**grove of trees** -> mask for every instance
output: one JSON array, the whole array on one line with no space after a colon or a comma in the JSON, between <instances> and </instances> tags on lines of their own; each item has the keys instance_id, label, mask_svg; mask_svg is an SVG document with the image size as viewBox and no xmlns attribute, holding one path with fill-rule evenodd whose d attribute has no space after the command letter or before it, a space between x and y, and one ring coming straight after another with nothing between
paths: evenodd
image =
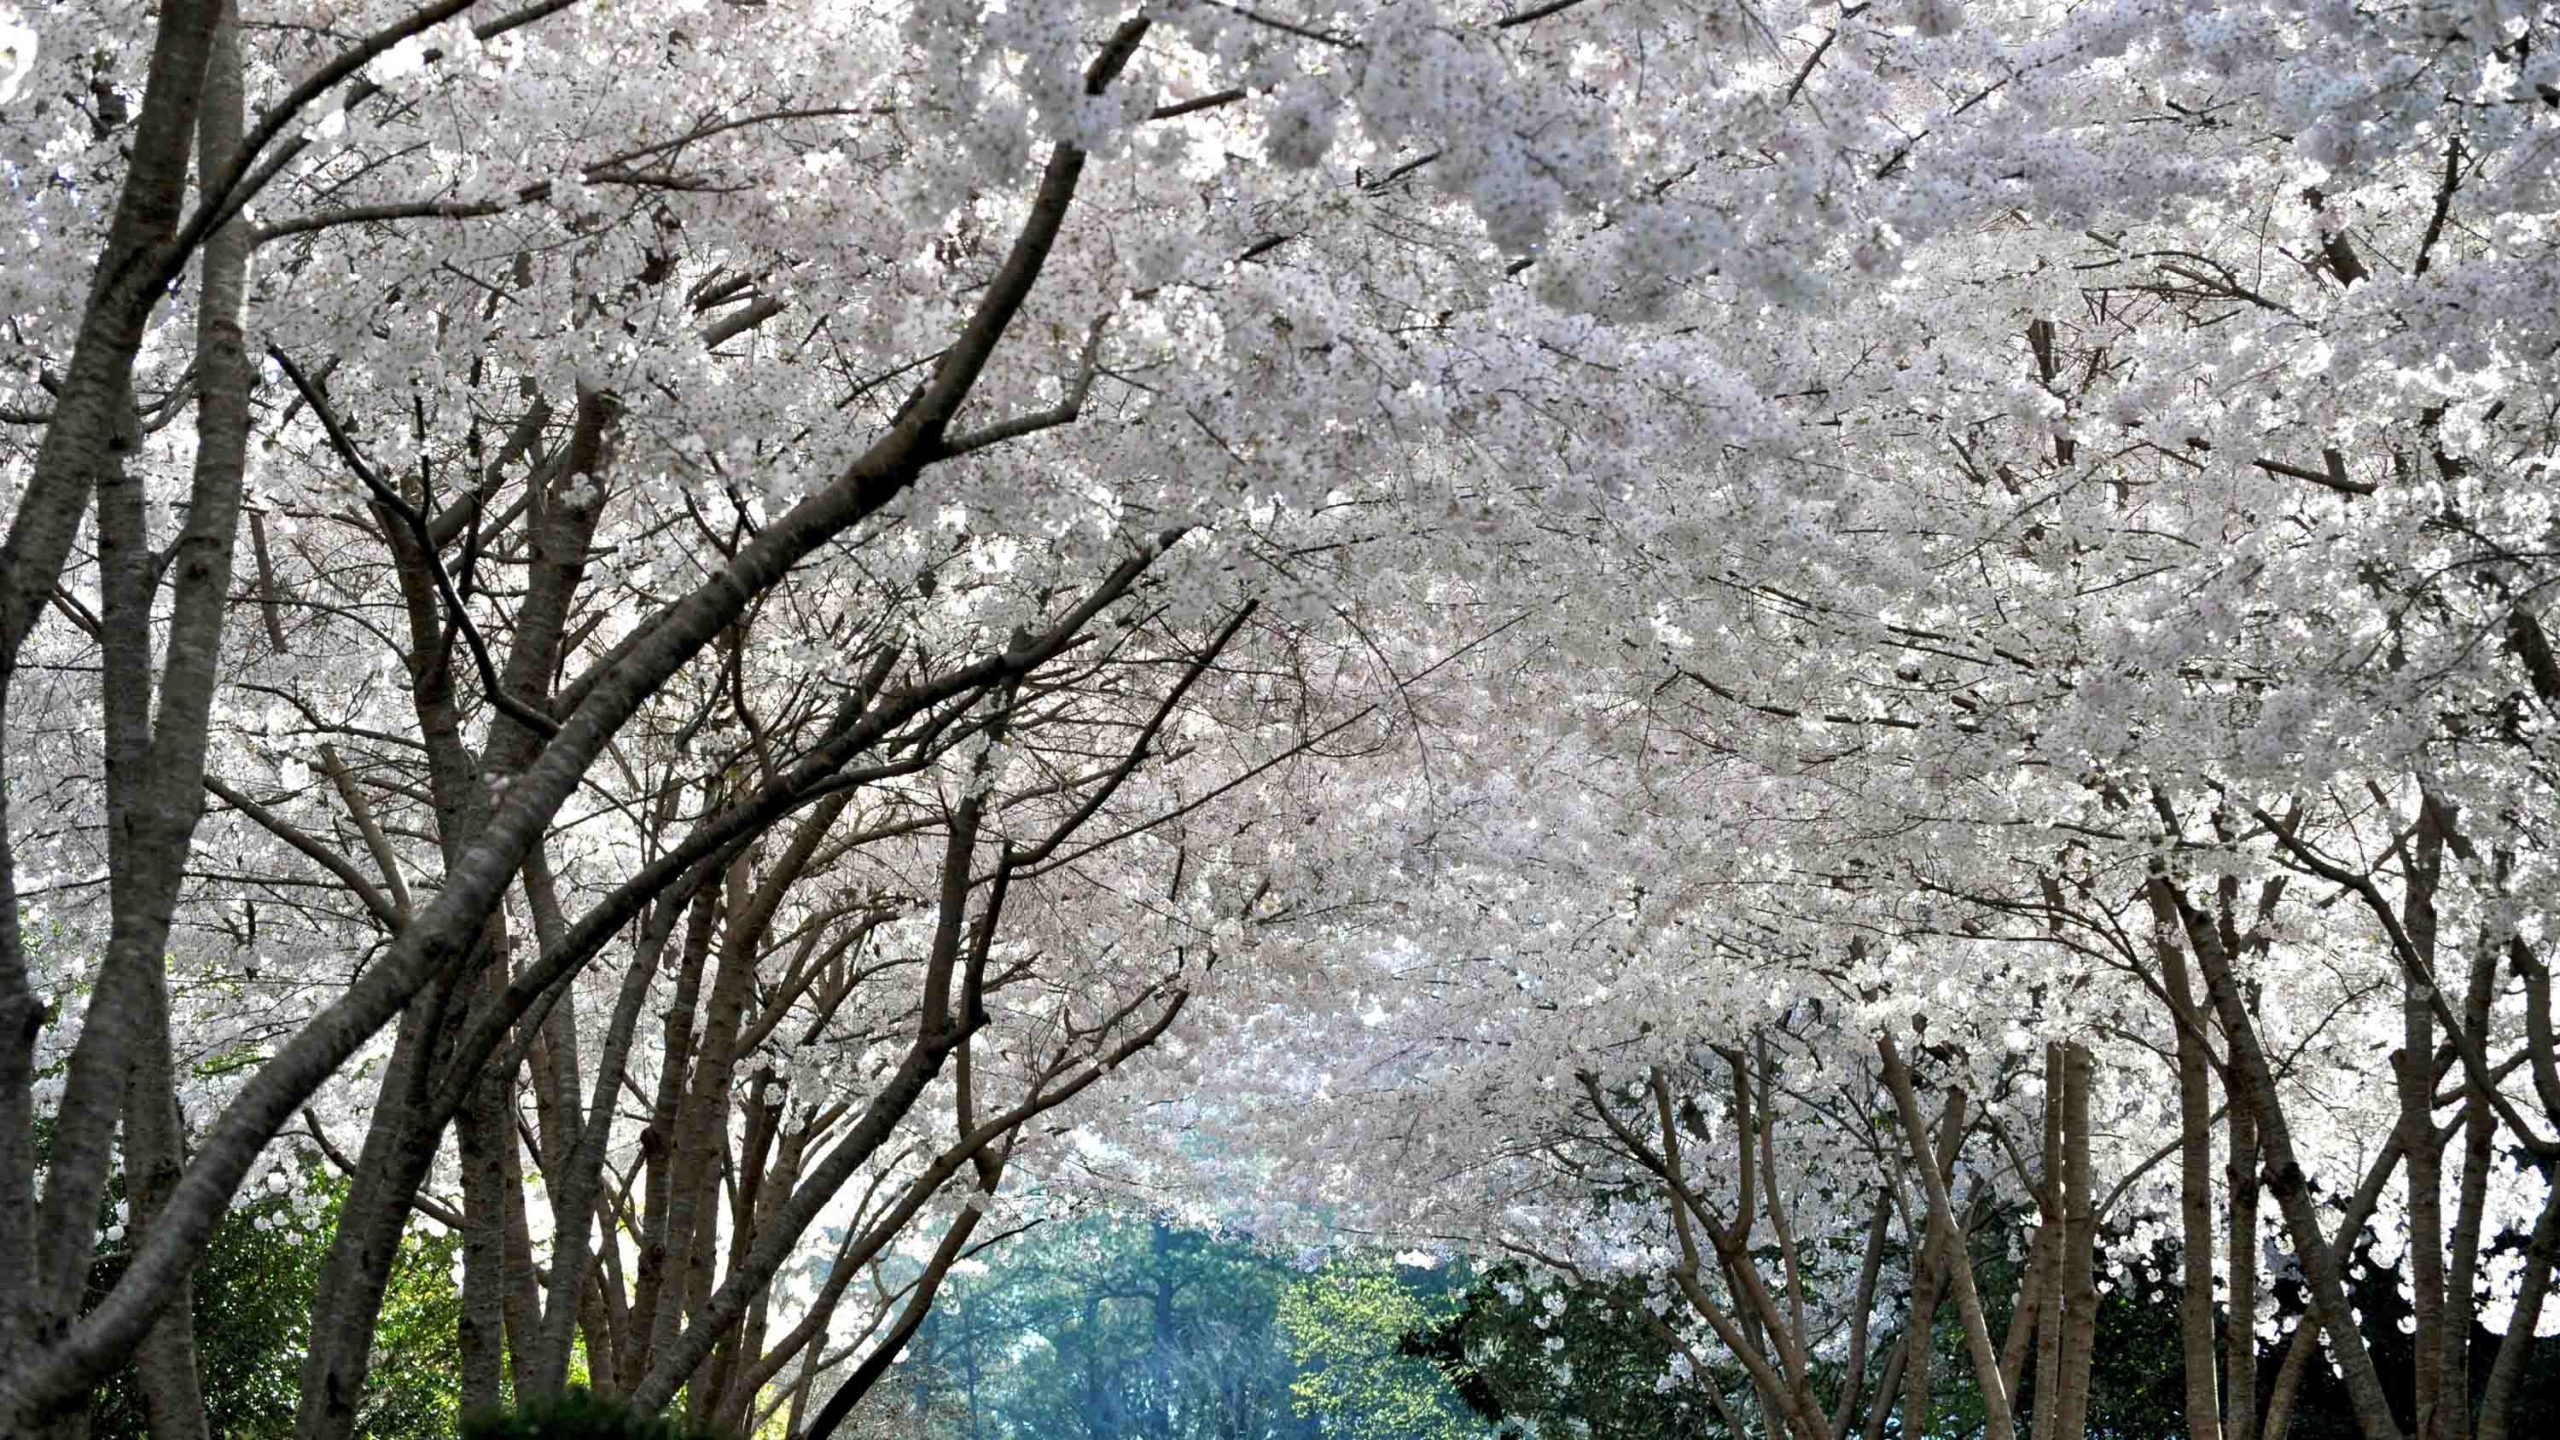
<instances>
[{"instance_id":1,"label":"grove of trees","mask_svg":"<svg viewBox=\"0 0 2560 1440\"><path fill-rule=\"evenodd\" d=\"M581 1393L721 1434L835 1435L929 1338L946 1283L1047 1204L1200 1215L1275 1243L1471 1255L1545 1315L1598 1304L1709 1432L1782 1439L2118 1434L2099 1385L2109 1296L2139 1284L2173 1313L2188 1440L2494 1440L2523 1433L2560 1250L2560 1059L2552 987L2560 828L2560 6L2472 0L8 0L0 29L0 1435L75 1436L122 1405L158 1440L243 1432L345 1440L430 1366L466 1415Z\"/></svg>"}]
</instances>

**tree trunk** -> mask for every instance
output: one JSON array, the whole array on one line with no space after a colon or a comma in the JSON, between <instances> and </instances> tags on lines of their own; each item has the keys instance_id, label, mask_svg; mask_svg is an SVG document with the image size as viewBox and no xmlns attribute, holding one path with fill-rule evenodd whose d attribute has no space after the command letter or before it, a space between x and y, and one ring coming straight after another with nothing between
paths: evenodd
<instances>
[{"instance_id":1,"label":"tree trunk","mask_svg":"<svg viewBox=\"0 0 2560 1440\"><path fill-rule=\"evenodd\" d=\"M2436 1038L2432 995L2404 966L2402 1047L2394 1062L2400 1101L2399 1125L2407 1190L2407 1278L2411 1286L2414 1321L2413 1354L2414 1440L2441 1440L2446 1404L2444 1364L2446 1357L2442 1190L2442 1151L2433 1116ZM2441 808L2431 794L2422 790L2415 833L2407 854L2402 923L2409 945L2435 975L2437 925L2434 898L2446 838Z\"/></svg>"},{"instance_id":2,"label":"tree trunk","mask_svg":"<svg viewBox=\"0 0 2560 1440\"><path fill-rule=\"evenodd\" d=\"M251 384L241 323L249 242L241 221L211 232L203 245L197 332L197 444L187 536L193 570L176 578L194 604L227 587L228 558L244 481ZM185 1132L177 1092L166 963L142 994L150 1005L126 1090L125 1149L132 1229L139 1235L160 1216L184 1166ZM149 1330L135 1360L153 1440L206 1440L209 1430L195 1342L192 1277L175 1286L168 1307ZM226 173L241 147L246 107L234 0L219 0L208 45L197 123L198 171L203 177ZM187 691L201 686L208 697L213 656L184 654L190 644L218 651L220 626L198 620L193 638L173 632L167 683L179 698L162 712L164 725L192 724ZM183 782L201 794L202 747L163 743L155 736L152 759L172 773L152 776L165 787ZM162 816L184 832L164 839L173 866L192 837L193 816ZM174 908L177 887L170 886L167 903Z\"/></svg>"},{"instance_id":3,"label":"tree trunk","mask_svg":"<svg viewBox=\"0 0 2560 1440\"><path fill-rule=\"evenodd\" d=\"M2463 1114L2462 1168L2451 1235L2444 1322L2444 1408L2439 1429L2445 1440L2469 1440L2473 1430L2470 1341L2477 1314L2478 1263L2496 1128L2496 1115L2482 1097L2468 1094ZM2505 949L2504 936L2484 926L2474 943L2472 967L2466 988L2463 1023L2471 1035L2487 1036L2501 955Z\"/></svg>"},{"instance_id":4,"label":"tree trunk","mask_svg":"<svg viewBox=\"0 0 2560 1440\"><path fill-rule=\"evenodd\" d=\"M2224 1026L2230 1070L2245 1089L2260 1135L2268 1184L2275 1194L2304 1270L2311 1297L2338 1357L2360 1430L2367 1440L2402 1440L2370 1353L2354 1325L2344 1284L2343 1261L2333 1250L2306 1177L2294 1155L2289 1130L2269 1062L2241 996L2232 964L2209 925L2201 923L2172 886L2170 896L2186 923L2190 951L2205 972L2210 999ZM2154 877L2153 885L2169 886L2165 877Z\"/></svg>"},{"instance_id":5,"label":"tree trunk","mask_svg":"<svg viewBox=\"0 0 2560 1440\"><path fill-rule=\"evenodd\" d=\"M2477 1440L2505 1440L2515 1406L2516 1395L2543 1305L2548 1301L2555 1261L2560 1259L2560 1185L2553 1186L2529 1241L2524 1268L2506 1334L2493 1361L2483 1397Z\"/></svg>"},{"instance_id":6,"label":"tree trunk","mask_svg":"<svg viewBox=\"0 0 2560 1440\"><path fill-rule=\"evenodd\" d=\"M1830 1434L1835 1437L1847 1436L1858 1415L1857 1406L1861 1396L1868 1359L1870 1315L1880 1274L1886 1241L1889 1237L1892 1208L1890 1192L1879 1190L1850 1311L1847 1366L1831 1417Z\"/></svg>"},{"instance_id":7,"label":"tree trunk","mask_svg":"<svg viewBox=\"0 0 2560 1440\"><path fill-rule=\"evenodd\" d=\"M44 439L0 551L0 705L21 654L63 570L99 477L122 465L134 363L161 292L159 278L179 226L204 79L220 9L215 0L170 0L159 13L140 115L132 135L127 170ZM84 1085L80 1107L57 1110L43 1211L34 1188L33 1047L46 1017L29 984L4 795L0 793L0 1375L60 1335L80 1301L77 1287L64 1299L64 1276L85 1276L98 1211L89 1171L100 1174L130 1065L123 1018L95 1003L120 997L103 972L84 1031L104 1020L105 1071ZM76 1403L83 1386L60 1387L42 1408L54 1413Z\"/></svg>"},{"instance_id":8,"label":"tree trunk","mask_svg":"<svg viewBox=\"0 0 2560 1440\"><path fill-rule=\"evenodd\" d=\"M2258 1440L2258 1341L2256 1331L2257 1267L2260 1256L2259 1149L2255 1117L2245 1087L2225 1077L2224 1086L2228 1115L2227 1204L2227 1263L2228 1304L2224 1336L2226 1440Z\"/></svg>"},{"instance_id":9,"label":"tree trunk","mask_svg":"<svg viewBox=\"0 0 2560 1440\"><path fill-rule=\"evenodd\" d=\"M527 1187L516 1137L511 1129L501 1147L504 1303L506 1351L515 1404L520 1405L538 1392L534 1378L541 1342L541 1295L527 1211Z\"/></svg>"},{"instance_id":10,"label":"tree trunk","mask_svg":"<svg viewBox=\"0 0 2560 1440\"><path fill-rule=\"evenodd\" d=\"M503 1402L506 1167L499 1148L513 1148L501 1076L486 1073L473 1088L473 1098L455 1122L463 1194L462 1279L457 1339L463 1413L469 1416L496 1412ZM498 973L494 967L483 989Z\"/></svg>"},{"instance_id":11,"label":"tree trunk","mask_svg":"<svg viewBox=\"0 0 2560 1440\"><path fill-rule=\"evenodd\" d=\"M660 1072L650 1120L643 1134L642 1224L636 1277L621 1372L635 1381L650 1367L656 1341L656 1318L672 1279L680 1286L675 1263L679 1245L668 1229L674 1194L678 1186L677 1139L694 1045L693 1033L702 974L709 960L717 926L719 897L717 885L706 885L694 895L688 914L673 999L661 1022L662 1042Z\"/></svg>"},{"instance_id":12,"label":"tree trunk","mask_svg":"<svg viewBox=\"0 0 2560 1440\"><path fill-rule=\"evenodd\" d=\"M700 866L679 890L662 898L643 925L615 1005L597 1067L589 1113L579 1129L579 1143L553 1184L555 1226L552 1270L538 1359L531 1380L532 1394L557 1394L565 1385L578 1316L596 1295L599 1312L611 1313L601 1302L608 1277L596 1273L592 1237L598 1227L603 1166L625 1071L649 987L677 917L689 911L702 884L717 869ZM625 1383L619 1363L626 1349L618 1334L609 1337L601 1325L587 1325L591 1382L602 1388L618 1388ZM608 1252L619 1259L610 1215L603 1216ZM610 1288L617 1299L622 1293L617 1273Z\"/></svg>"},{"instance_id":13,"label":"tree trunk","mask_svg":"<svg viewBox=\"0 0 2560 1440\"><path fill-rule=\"evenodd\" d=\"M2064 1234L2062 1243L2060 1368L2054 1398L2058 1440L2079 1440L2085 1433L2097 1323L2098 1296L2095 1273L2096 1220L2089 1138L2089 1094L2093 1081L2094 1060L2086 1048L2073 1042L2064 1046L2063 1163Z\"/></svg>"},{"instance_id":14,"label":"tree trunk","mask_svg":"<svg viewBox=\"0 0 2560 1440\"><path fill-rule=\"evenodd\" d=\"M2044 1106L2039 1204L2043 1230L2052 1238L2044 1253L2042 1293L2047 1299L2039 1326L2036 1359L2036 1400L2032 1432L2033 1440L2056 1440L2059 1410L2055 1398L2061 1386L2065 1300L2063 1271L2067 1228L2063 1178L2064 1155L2063 1142L2067 1069L2061 1044L2047 1044L2044 1071Z\"/></svg>"},{"instance_id":15,"label":"tree trunk","mask_svg":"<svg viewBox=\"0 0 2560 1440\"><path fill-rule=\"evenodd\" d=\"M2179 1311L2184 1381L2184 1415L2188 1440L2220 1440L2220 1404L2216 1379L2214 1291L2213 1118L2212 1079L2204 1016L2198 1011L2186 957L2181 920L2156 887L2149 892L2154 923L2154 951L2172 1007L2180 1123L2181 1293Z\"/></svg>"},{"instance_id":16,"label":"tree trunk","mask_svg":"<svg viewBox=\"0 0 2560 1440\"><path fill-rule=\"evenodd\" d=\"M421 996L403 1016L375 1103L375 1113L340 1205L338 1222L315 1290L294 1440L344 1440L352 1434L369 1364L371 1339L399 1252L414 1195L431 1167L443 1127L425 1122L430 1053L445 1024L450 987L441 985Z\"/></svg>"},{"instance_id":17,"label":"tree trunk","mask_svg":"<svg viewBox=\"0 0 2560 1440\"><path fill-rule=\"evenodd\" d=\"M2004 1387L2016 1404L2027 1374L2027 1364L2038 1337L2052 1319L2055 1304L2044 1288L2049 1267L2047 1257L2060 1242L2059 1228L2050 1224L2038 1224L2029 1245L2026 1262L2022 1267L2011 1318L2000 1352Z\"/></svg>"},{"instance_id":18,"label":"tree trunk","mask_svg":"<svg viewBox=\"0 0 2560 1440\"><path fill-rule=\"evenodd\" d=\"M131 1230L139 1234L157 1217L183 1166L183 1121L176 1102L166 988L152 993L154 1013L146 1019L146 1041L137 1051L128 1094L125 1149ZM135 1359L136 1373L145 1401L151 1440L207 1440L209 1433L195 1343L192 1278L181 1282L167 1311L154 1323Z\"/></svg>"},{"instance_id":19,"label":"tree trunk","mask_svg":"<svg viewBox=\"0 0 2560 1440\"><path fill-rule=\"evenodd\" d=\"M1964 1332L1985 1411L1985 1440L2015 1440L2008 1394L2003 1391L1998 1355L1991 1343L1959 1217L1954 1212L1946 1183L1935 1161L1909 1073L1889 1036L1879 1038L1879 1052L1907 1134L1920 1159L1919 1169L1928 1195L1931 1233L1944 1249L1946 1275Z\"/></svg>"},{"instance_id":20,"label":"tree trunk","mask_svg":"<svg viewBox=\"0 0 2560 1440\"><path fill-rule=\"evenodd\" d=\"M1930 1383L1934 1348L1934 1326L1943 1293L1941 1268L1945 1259L1924 1218L1916 1234L1908 1236L1911 1253L1911 1302L1904 1329L1905 1341L1901 1369L1903 1434L1926 1436L1931 1415ZM1962 1090L1950 1090L1941 1115L1939 1141L1933 1153L1951 1158L1956 1151L1965 1123L1965 1098Z\"/></svg>"}]
</instances>

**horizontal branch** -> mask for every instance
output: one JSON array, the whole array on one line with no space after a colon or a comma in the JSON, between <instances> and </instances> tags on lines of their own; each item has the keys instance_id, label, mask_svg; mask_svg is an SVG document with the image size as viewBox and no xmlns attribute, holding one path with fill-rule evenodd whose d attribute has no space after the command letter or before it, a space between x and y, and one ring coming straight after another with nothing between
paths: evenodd
<instances>
[{"instance_id":1,"label":"horizontal branch","mask_svg":"<svg viewBox=\"0 0 2560 1440\"><path fill-rule=\"evenodd\" d=\"M406 922L406 915L336 848L320 841L209 773L204 778L205 788L219 799L325 869L353 891L385 929L397 933Z\"/></svg>"},{"instance_id":2,"label":"horizontal branch","mask_svg":"<svg viewBox=\"0 0 2560 1440\"><path fill-rule=\"evenodd\" d=\"M2355 480L2349 475L2341 452L2333 448L2323 450L2324 470L2316 471L2268 458L2257 458L2251 462L2257 468L2272 475L2306 481L2338 493L2354 496L2367 496L2376 493L2378 486L2375 482Z\"/></svg>"}]
</instances>

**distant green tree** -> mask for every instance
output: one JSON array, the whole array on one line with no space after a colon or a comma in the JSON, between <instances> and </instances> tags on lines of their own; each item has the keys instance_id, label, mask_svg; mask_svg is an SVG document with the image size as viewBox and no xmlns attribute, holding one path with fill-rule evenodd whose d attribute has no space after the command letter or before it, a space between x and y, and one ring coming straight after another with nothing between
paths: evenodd
<instances>
[{"instance_id":1,"label":"distant green tree","mask_svg":"<svg viewBox=\"0 0 2560 1440\"><path fill-rule=\"evenodd\" d=\"M1336 1262L1288 1287L1279 1298L1279 1323L1300 1373L1291 1388L1301 1413L1316 1418L1326 1440L1463 1440L1489 1432L1455 1395L1443 1370L1412 1352L1406 1338L1431 1331L1457 1310L1456 1298L1419 1285L1394 1267L1352 1261Z\"/></svg>"},{"instance_id":2,"label":"distant green tree","mask_svg":"<svg viewBox=\"0 0 2560 1440\"><path fill-rule=\"evenodd\" d=\"M974 1440L1313 1440L1317 1429L1293 1412L1289 1388L1295 1369L1275 1327L1279 1296L1293 1275L1279 1260L1252 1246L1178 1227L1098 1216L1044 1226L989 1253L990 1269L955 1277L915 1341L896 1381L914 1389L909 1409L961 1416L941 1427Z\"/></svg>"}]
</instances>

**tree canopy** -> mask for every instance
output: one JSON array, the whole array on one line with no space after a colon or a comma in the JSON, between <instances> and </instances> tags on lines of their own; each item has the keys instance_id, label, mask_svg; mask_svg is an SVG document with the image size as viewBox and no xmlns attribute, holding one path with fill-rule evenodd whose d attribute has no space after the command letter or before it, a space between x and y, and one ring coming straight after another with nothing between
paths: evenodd
<instances>
[{"instance_id":1,"label":"tree canopy","mask_svg":"<svg viewBox=\"0 0 2560 1440\"><path fill-rule=\"evenodd\" d=\"M1598 1306L1715 1434L2055 1438L2173 1424L2194 1440L2274 1440L2336 1420L2364 1440L2503 1440L2524 1413L2560 1245L2560 1048L2552 1020L2560 392L2560 11L2547 0L621 0L0 0L0 1433L66 1437L118 1405L167 1440L268 1425L344 1440L393 1402L450 1418L589 1404L720 1433L836 1434L932 1335L954 1277L1034 1220L1091 1204L1361 1257L1469 1256L1536 1306ZM2128 1420L2103 1374L2130 1290L2175 1312L2175 1404ZM1423 1336L1466 1327L1352 1261L1278 1307ZM1635 1379L1589 1369L1513 1391L1595 1404ZM1326 1406L1380 1380L1346 1357L1299 1375Z\"/></svg>"}]
</instances>

